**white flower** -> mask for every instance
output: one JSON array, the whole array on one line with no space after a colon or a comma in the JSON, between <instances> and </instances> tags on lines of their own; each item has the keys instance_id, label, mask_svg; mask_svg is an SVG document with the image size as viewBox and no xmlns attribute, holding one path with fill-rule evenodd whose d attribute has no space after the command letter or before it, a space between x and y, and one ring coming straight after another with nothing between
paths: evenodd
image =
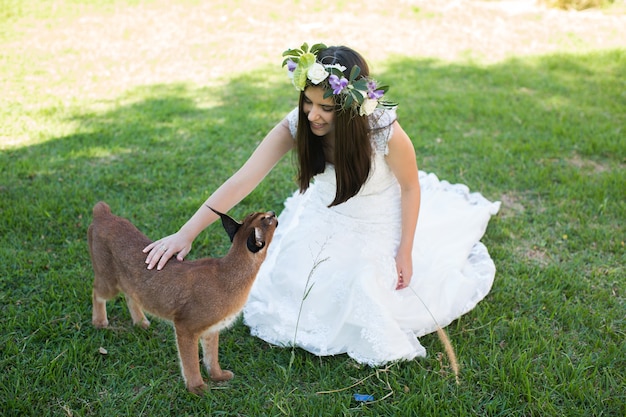
<instances>
[{"instance_id":1,"label":"white flower","mask_svg":"<svg viewBox=\"0 0 626 417\"><path fill-rule=\"evenodd\" d=\"M308 69L307 76L312 83L316 85L320 83L326 79L329 75L324 66L316 62Z\"/></svg>"},{"instance_id":2,"label":"white flower","mask_svg":"<svg viewBox=\"0 0 626 417\"><path fill-rule=\"evenodd\" d=\"M368 116L373 113L376 108L378 104L378 100L374 99L365 98L359 109L359 115L362 116Z\"/></svg>"},{"instance_id":3,"label":"white flower","mask_svg":"<svg viewBox=\"0 0 626 417\"><path fill-rule=\"evenodd\" d=\"M335 68L342 72L344 72L346 69L346 67L342 65L338 64L333 64L329 65L325 65L325 68Z\"/></svg>"}]
</instances>

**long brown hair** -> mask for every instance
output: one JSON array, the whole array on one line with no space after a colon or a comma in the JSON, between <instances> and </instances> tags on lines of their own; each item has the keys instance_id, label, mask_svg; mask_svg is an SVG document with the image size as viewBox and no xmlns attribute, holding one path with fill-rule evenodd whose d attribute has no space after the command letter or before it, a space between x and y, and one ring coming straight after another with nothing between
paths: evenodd
<instances>
[{"instance_id":1,"label":"long brown hair","mask_svg":"<svg viewBox=\"0 0 626 417\"><path fill-rule=\"evenodd\" d=\"M342 110L340 105L336 103L335 112L334 135L335 139L334 150L334 160L336 180L336 195L329 207L343 203L357 194L368 178L371 166L372 149L370 139L370 130L368 117L358 115L352 109ZM324 171L326 163L322 141L312 133L307 116L303 110L304 92L301 92L299 102L299 112L298 127L296 135L296 150L298 162L298 178L299 188L302 193L307 190L312 179L316 175ZM344 46L333 46L320 51L317 56L317 60L325 65L340 64L346 67L345 76L349 77L350 71L356 64L360 69L360 77L366 77L370 74L367 63L356 51Z\"/></svg>"}]
</instances>

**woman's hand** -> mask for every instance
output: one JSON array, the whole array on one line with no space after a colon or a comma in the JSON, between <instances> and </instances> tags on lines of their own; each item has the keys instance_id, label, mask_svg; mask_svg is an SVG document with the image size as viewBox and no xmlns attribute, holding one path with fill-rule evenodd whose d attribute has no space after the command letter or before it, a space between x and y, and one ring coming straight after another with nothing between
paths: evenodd
<instances>
[{"instance_id":1,"label":"woman's hand","mask_svg":"<svg viewBox=\"0 0 626 417\"><path fill-rule=\"evenodd\" d=\"M156 264L157 270L161 270L172 256L176 254L179 261L183 261L184 257L190 252L192 244L186 237L179 232L156 241L152 243L143 249L143 253L148 253L145 263L148 265L146 269L153 269Z\"/></svg>"},{"instance_id":2,"label":"woman's hand","mask_svg":"<svg viewBox=\"0 0 626 417\"><path fill-rule=\"evenodd\" d=\"M409 287L413 273L412 266L412 259L411 254L405 255L399 252L396 258L396 265L398 277L397 285L395 290L399 290Z\"/></svg>"}]
</instances>

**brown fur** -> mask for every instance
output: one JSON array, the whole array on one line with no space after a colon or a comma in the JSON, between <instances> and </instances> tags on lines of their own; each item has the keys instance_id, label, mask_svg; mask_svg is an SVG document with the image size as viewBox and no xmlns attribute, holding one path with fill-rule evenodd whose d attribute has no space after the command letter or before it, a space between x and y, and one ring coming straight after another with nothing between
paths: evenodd
<instances>
[{"instance_id":1,"label":"brown fur","mask_svg":"<svg viewBox=\"0 0 626 417\"><path fill-rule=\"evenodd\" d=\"M113 215L108 205L100 201L93 208L93 221L88 230L89 247L94 271L92 324L100 329L108 326L106 302L121 292L125 294L127 304L134 324L147 328L150 324L142 310L173 322L183 378L189 391L198 394L206 390L207 386L201 376L198 358L198 339L202 342L204 363L213 381L229 380L234 376L232 372L221 369L218 360L219 331L232 323L242 309L259 268L263 261L277 225L277 220L273 212L251 214L240 224L229 217L217 212L233 243L228 253L223 258L206 258L194 261L180 262L173 257L161 271L146 269L145 255L141 250L152 242L126 219Z\"/></svg>"}]
</instances>

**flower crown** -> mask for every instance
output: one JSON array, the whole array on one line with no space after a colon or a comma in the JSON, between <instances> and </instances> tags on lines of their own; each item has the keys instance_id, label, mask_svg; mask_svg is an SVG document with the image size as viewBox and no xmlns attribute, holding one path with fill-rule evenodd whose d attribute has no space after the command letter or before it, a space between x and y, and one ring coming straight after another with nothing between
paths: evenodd
<instances>
[{"instance_id":1,"label":"flower crown","mask_svg":"<svg viewBox=\"0 0 626 417\"><path fill-rule=\"evenodd\" d=\"M314 85L320 85L326 89L324 99L333 96L343 110L352 109L361 116L368 116L377 108L393 108L397 104L382 99L389 87L385 85L378 85L376 81L363 76L359 77L361 69L356 65L351 69L348 80L344 75L346 67L339 64L323 64L317 61L317 55L319 51L327 48L325 44L319 43L314 45L309 49L308 43L304 43L300 49L289 49L281 54L285 57L282 66L287 66L288 74L297 90L304 91L308 80Z\"/></svg>"}]
</instances>

